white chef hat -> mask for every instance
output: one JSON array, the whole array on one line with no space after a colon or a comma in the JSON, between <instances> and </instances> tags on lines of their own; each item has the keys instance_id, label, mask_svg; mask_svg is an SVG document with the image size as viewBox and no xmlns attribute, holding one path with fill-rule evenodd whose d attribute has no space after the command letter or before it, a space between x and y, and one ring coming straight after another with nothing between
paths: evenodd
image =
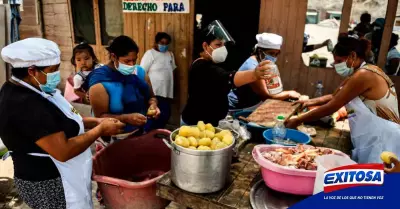
<instances>
[{"instance_id":1,"label":"white chef hat","mask_svg":"<svg viewBox=\"0 0 400 209\"><path fill-rule=\"evenodd\" d=\"M60 51L57 44L52 41L40 38L28 38L23 40L15 42L3 48L1 52L2 59L6 62L10 64L15 68L22 68L29 67L34 65L40 67L55 65L60 64Z\"/></svg>"},{"instance_id":2,"label":"white chef hat","mask_svg":"<svg viewBox=\"0 0 400 209\"><path fill-rule=\"evenodd\" d=\"M268 33L264 33L260 34L257 34L256 37L257 43L256 47L259 47L267 49L275 49L280 50L283 42L283 38L280 36L276 34Z\"/></svg>"}]
</instances>

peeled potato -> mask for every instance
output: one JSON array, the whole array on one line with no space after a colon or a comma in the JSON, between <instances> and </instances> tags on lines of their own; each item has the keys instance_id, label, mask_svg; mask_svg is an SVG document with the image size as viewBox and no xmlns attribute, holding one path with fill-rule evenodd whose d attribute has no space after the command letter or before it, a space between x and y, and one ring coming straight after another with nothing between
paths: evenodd
<instances>
[{"instance_id":1,"label":"peeled potato","mask_svg":"<svg viewBox=\"0 0 400 209\"><path fill-rule=\"evenodd\" d=\"M179 130L179 135L182 136L187 137L189 136L192 129L190 128L192 127L186 126L182 126Z\"/></svg>"},{"instance_id":2,"label":"peeled potato","mask_svg":"<svg viewBox=\"0 0 400 209\"><path fill-rule=\"evenodd\" d=\"M228 130L223 130L220 132L215 134L215 137L218 137L221 141L225 135L232 135L232 133Z\"/></svg>"},{"instance_id":3,"label":"peeled potato","mask_svg":"<svg viewBox=\"0 0 400 209\"><path fill-rule=\"evenodd\" d=\"M195 138L199 138L200 134L200 132L199 128L196 127L192 127L191 130L190 136L194 137Z\"/></svg>"},{"instance_id":4,"label":"peeled potato","mask_svg":"<svg viewBox=\"0 0 400 209\"><path fill-rule=\"evenodd\" d=\"M189 147L190 146L190 142L187 138L183 137L182 139L184 142L184 144L183 144L185 148Z\"/></svg>"},{"instance_id":5,"label":"peeled potato","mask_svg":"<svg viewBox=\"0 0 400 209\"><path fill-rule=\"evenodd\" d=\"M225 135L222 140L222 142L226 144L227 145L231 145L233 142L233 136L231 135Z\"/></svg>"},{"instance_id":6,"label":"peeled potato","mask_svg":"<svg viewBox=\"0 0 400 209\"><path fill-rule=\"evenodd\" d=\"M207 146L200 146L196 149L199 150L211 150L211 148Z\"/></svg>"},{"instance_id":7,"label":"peeled potato","mask_svg":"<svg viewBox=\"0 0 400 209\"><path fill-rule=\"evenodd\" d=\"M199 139L204 138L206 138L206 134L205 131L200 131L199 138L198 136Z\"/></svg>"},{"instance_id":8,"label":"peeled potato","mask_svg":"<svg viewBox=\"0 0 400 209\"><path fill-rule=\"evenodd\" d=\"M212 141L211 140L210 138L203 138L199 140L198 143L199 146L210 146Z\"/></svg>"},{"instance_id":9,"label":"peeled potato","mask_svg":"<svg viewBox=\"0 0 400 209\"><path fill-rule=\"evenodd\" d=\"M180 146L183 146L184 143L181 137L177 137L174 142L176 142L174 143Z\"/></svg>"},{"instance_id":10,"label":"peeled potato","mask_svg":"<svg viewBox=\"0 0 400 209\"><path fill-rule=\"evenodd\" d=\"M218 143L215 147L215 151L216 150L222 149L228 147L228 145L223 142Z\"/></svg>"},{"instance_id":11,"label":"peeled potato","mask_svg":"<svg viewBox=\"0 0 400 209\"><path fill-rule=\"evenodd\" d=\"M197 125L197 127L198 127L200 131L204 131L206 127L203 121L199 121Z\"/></svg>"},{"instance_id":12,"label":"peeled potato","mask_svg":"<svg viewBox=\"0 0 400 209\"><path fill-rule=\"evenodd\" d=\"M212 124L209 123L205 125L205 129L214 133L215 133L215 129Z\"/></svg>"},{"instance_id":13,"label":"peeled potato","mask_svg":"<svg viewBox=\"0 0 400 209\"><path fill-rule=\"evenodd\" d=\"M197 148L193 146L189 146L188 149L197 150Z\"/></svg>"},{"instance_id":14,"label":"peeled potato","mask_svg":"<svg viewBox=\"0 0 400 209\"><path fill-rule=\"evenodd\" d=\"M215 136L214 132L210 131L211 130L206 130L205 133L206 136L204 137L211 138L209 139L214 138L214 134Z\"/></svg>"},{"instance_id":15,"label":"peeled potato","mask_svg":"<svg viewBox=\"0 0 400 209\"><path fill-rule=\"evenodd\" d=\"M190 144L188 139L184 137L180 136L176 138L175 141L176 144L183 147L188 148Z\"/></svg>"},{"instance_id":16,"label":"peeled potato","mask_svg":"<svg viewBox=\"0 0 400 209\"><path fill-rule=\"evenodd\" d=\"M198 146L198 142L196 138L192 137L190 137L188 138L190 146L197 147Z\"/></svg>"},{"instance_id":17,"label":"peeled potato","mask_svg":"<svg viewBox=\"0 0 400 209\"><path fill-rule=\"evenodd\" d=\"M385 151L381 153L381 157L380 155L382 161L387 164L391 164L390 158L393 158L398 159L398 158L394 153L387 151Z\"/></svg>"},{"instance_id":18,"label":"peeled potato","mask_svg":"<svg viewBox=\"0 0 400 209\"><path fill-rule=\"evenodd\" d=\"M213 137L210 148L214 150L216 149L216 145L219 143L221 143L220 139L216 137L214 139Z\"/></svg>"}]
</instances>

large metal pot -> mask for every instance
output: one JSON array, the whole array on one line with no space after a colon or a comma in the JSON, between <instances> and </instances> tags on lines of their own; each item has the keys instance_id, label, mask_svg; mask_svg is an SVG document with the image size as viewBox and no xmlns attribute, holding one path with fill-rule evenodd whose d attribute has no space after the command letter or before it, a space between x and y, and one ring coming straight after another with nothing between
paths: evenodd
<instances>
[{"instance_id":1,"label":"large metal pot","mask_svg":"<svg viewBox=\"0 0 400 209\"><path fill-rule=\"evenodd\" d=\"M171 150L171 178L173 183L180 188L193 193L212 193L221 190L225 185L230 176L230 171L231 163L235 141L229 146L220 150L210 151L192 150L176 145L173 140L180 130L178 129L171 133L169 144L165 139L164 141ZM216 127L216 133L222 130Z\"/></svg>"}]
</instances>

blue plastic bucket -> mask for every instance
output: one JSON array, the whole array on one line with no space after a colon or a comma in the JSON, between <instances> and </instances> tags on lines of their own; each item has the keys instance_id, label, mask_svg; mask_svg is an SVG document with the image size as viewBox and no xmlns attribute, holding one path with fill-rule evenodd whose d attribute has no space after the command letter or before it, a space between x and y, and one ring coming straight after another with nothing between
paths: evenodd
<instances>
[{"instance_id":1,"label":"blue plastic bucket","mask_svg":"<svg viewBox=\"0 0 400 209\"><path fill-rule=\"evenodd\" d=\"M300 144L308 144L312 141L311 140L310 136L304 133L297 130L291 129L285 129L287 130L286 134L286 138L288 138L293 141ZM263 136L266 141L267 144L277 144L287 146L296 146L282 143L276 143L273 139L272 129L269 129L263 132Z\"/></svg>"}]
</instances>

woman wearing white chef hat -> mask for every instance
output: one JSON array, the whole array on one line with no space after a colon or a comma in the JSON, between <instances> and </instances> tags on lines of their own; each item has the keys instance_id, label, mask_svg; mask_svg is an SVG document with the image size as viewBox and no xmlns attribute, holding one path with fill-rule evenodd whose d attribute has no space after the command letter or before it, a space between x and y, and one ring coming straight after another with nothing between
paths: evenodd
<instances>
[{"instance_id":1,"label":"woman wearing white chef hat","mask_svg":"<svg viewBox=\"0 0 400 209\"><path fill-rule=\"evenodd\" d=\"M233 89L228 96L229 97L230 109L255 109L256 106L263 101L269 98L281 100L285 100L291 98L299 98L301 95L295 91L284 91L278 94L273 95L269 93L266 84L266 80L258 80L258 81L245 85L239 88ZM268 60L275 63L280 53L281 46L283 42L283 38L278 35L270 33L264 33L256 35L257 43L254 51L250 57L246 60L240 68L239 71L245 71L254 69L264 60Z\"/></svg>"},{"instance_id":2,"label":"woman wearing white chef hat","mask_svg":"<svg viewBox=\"0 0 400 209\"><path fill-rule=\"evenodd\" d=\"M92 156L89 147L97 138L121 133L124 124L115 119L82 118L79 114L64 98L56 87L60 81L60 73L58 69L60 62L60 50L54 42L38 38L30 38L8 45L2 49L1 54L4 61L12 65L12 78L4 84L0 92L0 137L10 152L13 159L15 174L15 183L21 197L32 209L58 209L62 208L73 209L85 209L92 208L91 191L91 182ZM84 128L94 128L85 133Z\"/></svg>"}]
</instances>

